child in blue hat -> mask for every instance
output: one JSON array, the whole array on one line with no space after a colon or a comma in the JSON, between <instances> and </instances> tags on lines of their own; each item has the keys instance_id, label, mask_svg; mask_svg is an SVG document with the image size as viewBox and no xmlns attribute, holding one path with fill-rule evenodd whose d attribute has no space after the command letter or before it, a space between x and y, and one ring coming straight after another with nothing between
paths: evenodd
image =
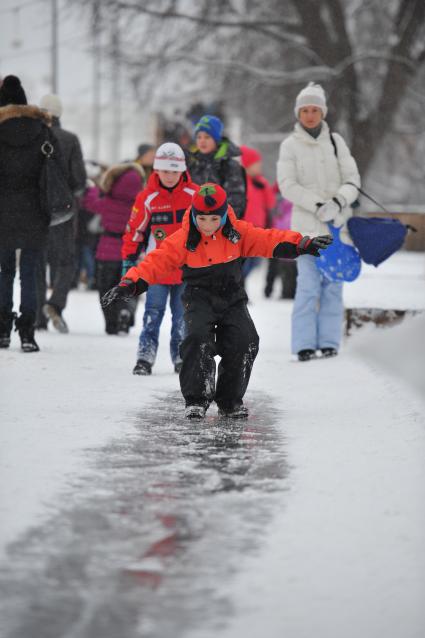
<instances>
[{"instance_id":1,"label":"child in blue hat","mask_svg":"<svg viewBox=\"0 0 425 638\"><path fill-rule=\"evenodd\" d=\"M195 127L195 149L188 152L187 163L192 180L199 185L209 182L217 183L224 188L227 193L229 202L232 206L238 218L243 218L246 205L246 178L244 169L236 158L241 155L240 149L223 135L223 122L216 116L206 114L200 118Z\"/></svg>"}]
</instances>

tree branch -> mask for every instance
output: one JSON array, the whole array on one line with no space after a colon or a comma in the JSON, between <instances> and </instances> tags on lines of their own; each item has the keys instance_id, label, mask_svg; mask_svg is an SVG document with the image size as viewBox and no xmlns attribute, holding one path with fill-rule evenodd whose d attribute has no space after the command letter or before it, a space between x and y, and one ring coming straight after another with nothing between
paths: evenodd
<instances>
[{"instance_id":1,"label":"tree branch","mask_svg":"<svg viewBox=\"0 0 425 638\"><path fill-rule=\"evenodd\" d=\"M292 21L275 20L277 21L261 20L257 21L235 20L230 21L182 13L172 10L162 11L139 6L132 3L122 2L118 2L118 7L125 10L132 10L139 14L143 14L162 19L173 19L190 21L199 24L207 25L219 28L234 28L251 31L262 34L269 38L282 43L290 43L301 51L312 60L321 63L321 60L315 51L306 46L306 41L301 26L296 26ZM277 32L266 27L277 27L286 28L285 32Z\"/></svg>"},{"instance_id":2,"label":"tree branch","mask_svg":"<svg viewBox=\"0 0 425 638\"><path fill-rule=\"evenodd\" d=\"M404 59L379 52L372 51L353 55L343 60L333 68L328 66L313 66L303 67L293 71L285 71L269 70L233 59L203 58L181 52L174 52L168 56L161 55L161 65L170 64L180 61L186 61L196 65L229 68L240 71L245 74L249 74L259 79L260 83L272 86L288 86L307 81L323 81L337 79L343 76L349 68L362 61L373 60L389 60L393 59L411 69L415 66L410 59ZM143 68L149 60L158 61L158 55L143 55L143 61L126 59L127 63L134 67Z\"/></svg>"}]
</instances>

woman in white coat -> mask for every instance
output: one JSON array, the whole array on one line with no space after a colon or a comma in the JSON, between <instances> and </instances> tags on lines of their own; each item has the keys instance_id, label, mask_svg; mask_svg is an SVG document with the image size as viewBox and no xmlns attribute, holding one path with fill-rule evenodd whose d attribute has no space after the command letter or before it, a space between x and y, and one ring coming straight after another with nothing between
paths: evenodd
<instances>
[{"instance_id":1,"label":"woman in white coat","mask_svg":"<svg viewBox=\"0 0 425 638\"><path fill-rule=\"evenodd\" d=\"M293 202L292 227L302 233L312 236L329 233L327 221L341 228L341 240L351 243L344 225L352 213L351 204L357 199L360 176L355 162L343 138L337 133L331 133L325 120L327 112L325 93L320 85L310 83L296 97L295 112L297 120L294 132L282 142L277 167L277 177L282 196ZM315 358L317 349L326 357L338 354L342 333L343 312L342 283L329 281L320 274L313 257L306 255L297 260L298 272L297 287L292 318L292 353L298 355L300 362Z\"/></svg>"}]
</instances>

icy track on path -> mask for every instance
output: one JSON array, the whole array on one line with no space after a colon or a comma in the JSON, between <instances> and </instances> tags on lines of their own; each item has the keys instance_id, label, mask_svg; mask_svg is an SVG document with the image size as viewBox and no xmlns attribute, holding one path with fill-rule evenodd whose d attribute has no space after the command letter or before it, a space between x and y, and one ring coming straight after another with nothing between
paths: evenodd
<instances>
[{"instance_id":1,"label":"icy track on path","mask_svg":"<svg viewBox=\"0 0 425 638\"><path fill-rule=\"evenodd\" d=\"M279 501L287 471L281 435L274 426L278 417L257 392L250 422L221 420L211 414L202 424L186 421L176 393L166 399L160 398L136 415L128 415L134 426L134 435L113 442L94 454L92 471L70 487L65 503L47 523L27 534L10 548L8 562L0 577L0 605L3 637L55 638L59 636L116 638L184 636L190 627L212 625L217 618L229 616L231 603L221 593L221 587L236 571L243 558L257 551Z\"/></svg>"},{"instance_id":2,"label":"icy track on path","mask_svg":"<svg viewBox=\"0 0 425 638\"><path fill-rule=\"evenodd\" d=\"M104 335L96 293L72 292L66 314L72 331L70 335L40 334L41 353L32 356L19 353L15 333L12 349L0 353L0 492L0 548L3 554L0 588L0 638L87 638L109 636L155 638L283 638L422 638L425 624L425 466L425 402L414 389L424 384L407 384L400 359L407 354L420 363L423 316L406 321L402 326L375 334L370 326L349 339L338 358L304 365L291 362L289 347L291 302L262 299L263 272L256 271L249 282L250 310L260 335L260 349L247 398L253 416L246 423L220 427L212 414L199 429L183 421L181 399L168 355L169 320L164 321L159 356L152 377L132 377L138 335L113 339ZM349 305L425 309L423 256L401 253L381 269L366 269L361 279L345 291Z\"/></svg>"}]
</instances>

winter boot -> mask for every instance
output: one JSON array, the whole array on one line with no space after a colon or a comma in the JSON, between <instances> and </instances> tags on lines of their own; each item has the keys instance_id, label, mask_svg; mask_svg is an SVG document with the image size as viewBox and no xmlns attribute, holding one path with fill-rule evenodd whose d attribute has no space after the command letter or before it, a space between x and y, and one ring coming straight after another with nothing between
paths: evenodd
<instances>
[{"instance_id":1,"label":"winter boot","mask_svg":"<svg viewBox=\"0 0 425 638\"><path fill-rule=\"evenodd\" d=\"M152 374L152 365L148 362L142 359L138 360L133 370L133 374L136 375L143 376L147 376Z\"/></svg>"},{"instance_id":2,"label":"winter boot","mask_svg":"<svg viewBox=\"0 0 425 638\"><path fill-rule=\"evenodd\" d=\"M45 303L42 309L46 319L51 319L53 325L60 333L65 334L69 332L68 326L67 325L61 314L61 311L54 306L48 303Z\"/></svg>"},{"instance_id":3,"label":"winter boot","mask_svg":"<svg viewBox=\"0 0 425 638\"><path fill-rule=\"evenodd\" d=\"M105 331L108 335L117 335L118 333L118 324L114 321L107 320L106 322Z\"/></svg>"},{"instance_id":4,"label":"winter boot","mask_svg":"<svg viewBox=\"0 0 425 638\"><path fill-rule=\"evenodd\" d=\"M242 403L241 405L237 405L230 408L223 408L219 407L218 412L219 417L223 418L227 418L242 419L248 418L248 410Z\"/></svg>"},{"instance_id":5,"label":"winter boot","mask_svg":"<svg viewBox=\"0 0 425 638\"><path fill-rule=\"evenodd\" d=\"M322 357L324 358L328 358L333 357L338 355L338 351L335 348L331 347L321 348Z\"/></svg>"},{"instance_id":6,"label":"winter boot","mask_svg":"<svg viewBox=\"0 0 425 638\"><path fill-rule=\"evenodd\" d=\"M304 361L308 361L317 357L316 356L315 350L311 349L303 349L298 352L298 360L302 362Z\"/></svg>"},{"instance_id":7,"label":"winter boot","mask_svg":"<svg viewBox=\"0 0 425 638\"><path fill-rule=\"evenodd\" d=\"M205 418L206 410L205 406L201 405L188 405L185 409L185 418L190 419L201 419Z\"/></svg>"},{"instance_id":8,"label":"winter boot","mask_svg":"<svg viewBox=\"0 0 425 638\"><path fill-rule=\"evenodd\" d=\"M127 334L129 333L129 331L131 323L131 314L129 310L127 309L121 309L119 313L118 320L118 330L119 332L123 332Z\"/></svg>"},{"instance_id":9,"label":"winter boot","mask_svg":"<svg viewBox=\"0 0 425 638\"><path fill-rule=\"evenodd\" d=\"M12 330L14 319L16 318L16 314L5 310L0 310L0 348L8 348L10 344L10 335Z\"/></svg>"},{"instance_id":10,"label":"winter boot","mask_svg":"<svg viewBox=\"0 0 425 638\"><path fill-rule=\"evenodd\" d=\"M21 343L21 349L26 353L39 351L39 347L34 338L35 322L35 317L31 314L22 313L15 321L15 331L18 331L20 337Z\"/></svg>"},{"instance_id":11,"label":"winter boot","mask_svg":"<svg viewBox=\"0 0 425 638\"><path fill-rule=\"evenodd\" d=\"M35 330L38 331L47 331L48 329L48 325L47 318L46 320L43 314L43 317L37 320L35 326Z\"/></svg>"}]
</instances>

